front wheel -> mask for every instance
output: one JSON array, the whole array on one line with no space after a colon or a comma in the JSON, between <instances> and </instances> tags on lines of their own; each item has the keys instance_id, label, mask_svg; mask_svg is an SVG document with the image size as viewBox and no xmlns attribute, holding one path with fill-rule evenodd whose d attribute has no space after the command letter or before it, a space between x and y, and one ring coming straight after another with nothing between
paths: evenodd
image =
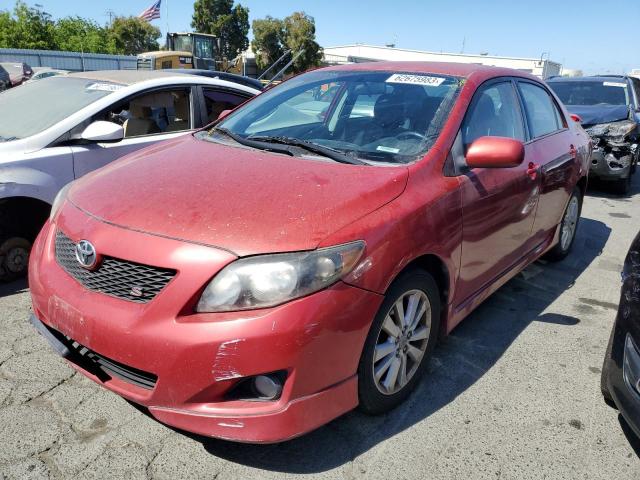
<instances>
[{"instance_id":1,"label":"front wheel","mask_svg":"<svg viewBox=\"0 0 640 480\"><path fill-rule=\"evenodd\" d=\"M546 257L552 261L558 261L564 259L570 252L574 242L580 217L581 203L582 198L580 188L575 187L566 208L560 226L560 237L557 245L550 250Z\"/></svg>"},{"instance_id":2,"label":"front wheel","mask_svg":"<svg viewBox=\"0 0 640 480\"><path fill-rule=\"evenodd\" d=\"M15 236L4 239L0 239L0 282L7 282L26 275L27 273L29 256L31 247L31 243L24 238Z\"/></svg>"},{"instance_id":3,"label":"front wheel","mask_svg":"<svg viewBox=\"0 0 640 480\"><path fill-rule=\"evenodd\" d=\"M437 285L431 275L421 270L415 270L402 275L390 287L370 329L360 361L358 369L358 384L360 409L370 414L379 414L390 410L406 399L424 373L438 336L440 313L440 303Z\"/></svg>"}]
</instances>

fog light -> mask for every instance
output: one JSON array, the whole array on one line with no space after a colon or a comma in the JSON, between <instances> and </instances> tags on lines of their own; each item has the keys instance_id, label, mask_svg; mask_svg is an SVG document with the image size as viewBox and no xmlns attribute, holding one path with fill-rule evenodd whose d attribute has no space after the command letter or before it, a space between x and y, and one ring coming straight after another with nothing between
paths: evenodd
<instances>
[{"instance_id":1,"label":"fog light","mask_svg":"<svg viewBox=\"0 0 640 480\"><path fill-rule=\"evenodd\" d=\"M256 392L261 398L271 400L278 398L282 391L282 381L277 375L259 375L253 378L253 386Z\"/></svg>"}]
</instances>

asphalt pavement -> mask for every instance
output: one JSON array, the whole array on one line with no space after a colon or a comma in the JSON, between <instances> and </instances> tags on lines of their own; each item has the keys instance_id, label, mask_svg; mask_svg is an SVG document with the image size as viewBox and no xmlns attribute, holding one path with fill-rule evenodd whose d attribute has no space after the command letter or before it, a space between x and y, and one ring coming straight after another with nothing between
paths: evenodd
<instances>
[{"instance_id":1,"label":"asphalt pavement","mask_svg":"<svg viewBox=\"0 0 640 480\"><path fill-rule=\"evenodd\" d=\"M600 368L617 307L622 263L633 238L640 228L640 175L636 175L632 197L623 198L591 188L586 199L573 253L561 263L535 263L500 290L466 320L437 349L428 374L405 404L383 417L370 417L353 411L314 432L284 444L263 446L238 444L192 436L161 425L119 397L76 373L50 349L29 323L30 301L25 281L0 286L0 468L0 478L252 479L296 477L314 478L421 479L640 479L640 444L614 410L604 404L599 391Z\"/></svg>"}]
</instances>

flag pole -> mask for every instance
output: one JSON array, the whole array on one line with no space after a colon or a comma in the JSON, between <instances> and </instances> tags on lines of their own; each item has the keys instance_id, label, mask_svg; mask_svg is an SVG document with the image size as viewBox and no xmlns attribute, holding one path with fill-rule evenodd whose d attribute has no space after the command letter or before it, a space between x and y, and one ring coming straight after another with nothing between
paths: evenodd
<instances>
[{"instance_id":1,"label":"flag pole","mask_svg":"<svg viewBox=\"0 0 640 480\"><path fill-rule=\"evenodd\" d=\"M169 9L168 5L169 1L167 0L165 0L165 9L166 19L167 35L170 31L169 22Z\"/></svg>"}]
</instances>

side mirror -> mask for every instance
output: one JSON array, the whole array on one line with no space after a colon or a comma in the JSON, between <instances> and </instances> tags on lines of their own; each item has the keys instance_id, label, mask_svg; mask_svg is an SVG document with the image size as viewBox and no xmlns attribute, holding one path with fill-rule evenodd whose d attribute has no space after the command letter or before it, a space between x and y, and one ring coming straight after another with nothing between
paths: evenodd
<instances>
[{"instance_id":1,"label":"side mirror","mask_svg":"<svg viewBox=\"0 0 640 480\"><path fill-rule=\"evenodd\" d=\"M524 146L521 141L509 138L486 136L477 139L469 146L466 156L466 162L469 168L507 168L519 166L524 161Z\"/></svg>"},{"instance_id":2,"label":"side mirror","mask_svg":"<svg viewBox=\"0 0 640 480\"><path fill-rule=\"evenodd\" d=\"M223 110L219 115L217 119L217 120L221 120L227 116L232 112L232 109L226 109L228 110Z\"/></svg>"},{"instance_id":3,"label":"side mirror","mask_svg":"<svg viewBox=\"0 0 640 480\"><path fill-rule=\"evenodd\" d=\"M97 141L110 142L122 140L124 137L124 131L123 127L115 123L106 121L96 121L87 126L81 135L81 139L89 141Z\"/></svg>"},{"instance_id":4,"label":"side mirror","mask_svg":"<svg viewBox=\"0 0 640 480\"><path fill-rule=\"evenodd\" d=\"M571 119L576 122L578 123L582 123L582 119L579 115L575 114L570 114Z\"/></svg>"}]
</instances>

